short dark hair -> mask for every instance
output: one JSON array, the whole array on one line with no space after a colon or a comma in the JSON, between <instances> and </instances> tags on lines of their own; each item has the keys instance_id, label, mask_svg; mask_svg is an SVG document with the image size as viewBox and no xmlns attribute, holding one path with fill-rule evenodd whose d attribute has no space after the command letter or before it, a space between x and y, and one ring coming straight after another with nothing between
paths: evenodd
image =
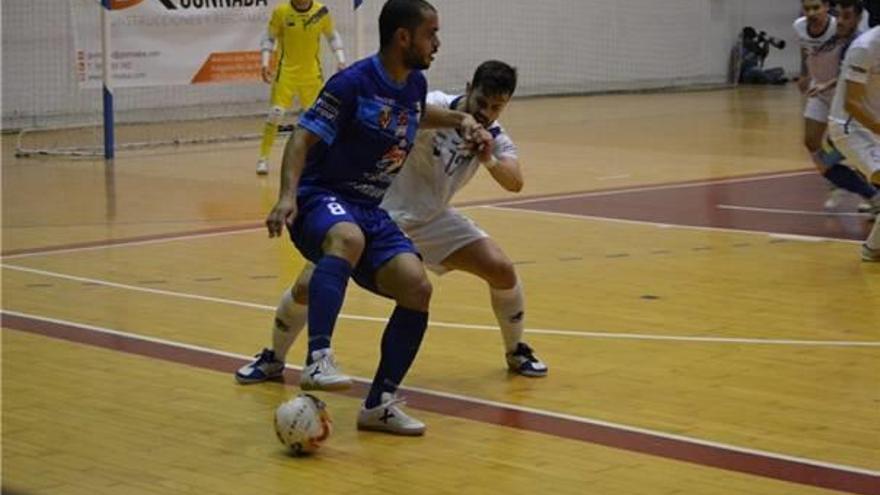
<instances>
[{"instance_id":1,"label":"short dark hair","mask_svg":"<svg viewBox=\"0 0 880 495\"><path fill-rule=\"evenodd\" d=\"M489 60L479 65L474 74L472 81L472 86L480 88L482 92L488 96L513 95L517 84L517 69L504 62L496 60Z\"/></svg>"},{"instance_id":2,"label":"short dark hair","mask_svg":"<svg viewBox=\"0 0 880 495\"><path fill-rule=\"evenodd\" d=\"M425 0L389 0L384 4L379 17L380 45L380 50L384 50L390 45L397 30L403 28L412 31L416 29L425 19L425 11L431 11L436 12L436 10L430 3Z\"/></svg>"},{"instance_id":3,"label":"short dark hair","mask_svg":"<svg viewBox=\"0 0 880 495\"><path fill-rule=\"evenodd\" d=\"M836 3L838 11L842 9L846 9L850 8L854 9L857 14L862 13L864 7L862 0L836 0L835 4Z\"/></svg>"}]
</instances>

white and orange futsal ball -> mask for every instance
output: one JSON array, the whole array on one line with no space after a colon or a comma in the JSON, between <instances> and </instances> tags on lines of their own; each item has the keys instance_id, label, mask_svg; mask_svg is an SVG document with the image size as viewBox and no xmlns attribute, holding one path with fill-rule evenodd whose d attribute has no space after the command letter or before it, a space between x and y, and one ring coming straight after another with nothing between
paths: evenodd
<instances>
[{"instance_id":1,"label":"white and orange futsal ball","mask_svg":"<svg viewBox=\"0 0 880 495\"><path fill-rule=\"evenodd\" d=\"M332 423L324 402L309 394L300 394L292 399L280 405L275 412L275 431L280 442L290 448L295 455L302 455L314 453L330 435L332 428Z\"/></svg>"}]
</instances>

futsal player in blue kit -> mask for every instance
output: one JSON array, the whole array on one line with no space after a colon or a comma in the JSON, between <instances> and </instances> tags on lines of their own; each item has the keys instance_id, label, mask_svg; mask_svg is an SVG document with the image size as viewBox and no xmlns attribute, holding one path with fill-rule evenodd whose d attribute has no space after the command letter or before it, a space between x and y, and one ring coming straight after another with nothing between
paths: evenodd
<instances>
[{"instance_id":1,"label":"futsal player in blue kit","mask_svg":"<svg viewBox=\"0 0 880 495\"><path fill-rule=\"evenodd\" d=\"M467 113L426 106L427 82L420 71L429 67L440 44L438 37L439 21L435 8L425 0L387 0L380 14L380 53L360 61L330 78L315 103L300 119L297 130L287 144L283 155L279 199L265 221L271 237L280 236L286 224L297 249L316 266L309 287L308 329L309 333L307 362L300 379L302 389L337 389L351 387L351 379L340 372L332 355L331 340L349 278L371 292L395 299L396 305L382 336L381 357L372 385L357 419L357 428L406 435L422 435L426 425L402 411L403 402L395 393L415 358L427 326L431 286L414 246L379 205L386 191L413 146L418 127L456 127L473 146L485 141L486 131Z\"/></svg>"}]
</instances>

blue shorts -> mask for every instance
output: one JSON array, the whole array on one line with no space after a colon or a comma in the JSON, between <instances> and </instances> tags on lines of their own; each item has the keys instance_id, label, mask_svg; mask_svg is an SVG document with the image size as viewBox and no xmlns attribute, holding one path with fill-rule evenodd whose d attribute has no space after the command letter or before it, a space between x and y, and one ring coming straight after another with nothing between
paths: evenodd
<instances>
[{"instance_id":1,"label":"blue shorts","mask_svg":"<svg viewBox=\"0 0 880 495\"><path fill-rule=\"evenodd\" d=\"M358 285L378 295L387 296L379 291L376 282L376 274L382 266L396 256L403 253L412 253L419 256L415 246L399 228L386 212L378 206L367 206L349 202L330 191L311 187L306 190L300 189L297 200L298 204L297 216L290 230L291 239L300 253L313 263L317 263L323 256L322 244L327 233L336 223L349 222L359 226L365 236L365 246L360 259L352 272L352 277Z\"/></svg>"}]
</instances>

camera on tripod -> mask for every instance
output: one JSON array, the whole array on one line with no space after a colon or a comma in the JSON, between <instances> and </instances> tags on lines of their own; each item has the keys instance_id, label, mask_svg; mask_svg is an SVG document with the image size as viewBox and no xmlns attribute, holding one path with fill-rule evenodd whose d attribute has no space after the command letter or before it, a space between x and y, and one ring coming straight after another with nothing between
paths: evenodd
<instances>
[{"instance_id":1,"label":"camera on tripod","mask_svg":"<svg viewBox=\"0 0 880 495\"><path fill-rule=\"evenodd\" d=\"M787 80L784 70L780 68L764 69L764 63L769 54L771 47L781 50L786 47L786 41L770 36L764 31L759 32L751 26L747 26L742 29L739 39L735 48L731 73L733 80L748 84L785 84Z\"/></svg>"},{"instance_id":2,"label":"camera on tripod","mask_svg":"<svg viewBox=\"0 0 880 495\"><path fill-rule=\"evenodd\" d=\"M784 49L786 46L786 42L784 40L770 36L769 37L765 31L761 31L757 33L756 42L762 44L768 44L780 50Z\"/></svg>"}]
</instances>

